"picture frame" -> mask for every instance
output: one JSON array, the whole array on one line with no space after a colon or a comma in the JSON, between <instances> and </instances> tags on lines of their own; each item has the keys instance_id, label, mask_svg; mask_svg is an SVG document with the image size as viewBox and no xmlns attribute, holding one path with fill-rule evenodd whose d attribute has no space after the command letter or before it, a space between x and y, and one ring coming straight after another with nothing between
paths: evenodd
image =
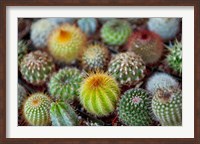
<instances>
[{"instance_id":1,"label":"picture frame","mask_svg":"<svg viewBox=\"0 0 200 144\"><path fill-rule=\"evenodd\" d=\"M92 0L94 1L87 0L83 1L79 0L75 1L69 1L55 0L51 1L43 0L44 1L38 0L34 0L30 1L30 0L25 1L21 0L16 1L14 0L2 0L1 3L1 15L0 17L1 21L0 38L1 36L0 61L1 61L0 74L1 85L0 92L0 135L0 142L5 143L56 143L100 143L142 143L164 143L168 144L177 143L185 144L194 143L200 143L200 136L199 138L200 132L200 95L199 97L200 87L199 82L200 78L199 74L200 70L200 64L198 63L200 55L199 46L200 35L199 18L199 0L186 0L178 1L180 0L170 1L163 1L155 0L151 1L139 0L133 0L135 1L129 0L124 1L122 0L116 0L114 1L110 0L102 1ZM6 90L8 85L6 85L6 36L6 29L7 25L6 20L6 8L10 6L193 6L194 8L194 57L194 88L195 92L194 97L194 138L153 138L149 139L139 138L128 138L124 139L116 138L108 138L104 139L98 138L72 138L49 139L45 138L6 138L6 112L7 108L6 103Z\"/></svg>"}]
</instances>

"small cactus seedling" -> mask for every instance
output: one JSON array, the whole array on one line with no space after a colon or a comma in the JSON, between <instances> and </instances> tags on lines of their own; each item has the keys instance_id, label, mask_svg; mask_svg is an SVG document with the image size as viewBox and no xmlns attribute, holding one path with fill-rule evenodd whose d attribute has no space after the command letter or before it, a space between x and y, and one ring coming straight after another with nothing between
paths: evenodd
<instances>
[{"instance_id":1,"label":"small cactus seedling","mask_svg":"<svg viewBox=\"0 0 200 144\"><path fill-rule=\"evenodd\" d=\"M66 23L73 24L75 22L75 18L64 18L60 17L56 17L54 18L47 18L48 20L57 25L60 25Z\"/></svg>"},{"instance_id":2,"label":"small cactus seedling","mask_svg":"<svg viewBox=\"0 0 200 144\"><path fill-rule=\"evenodd\" d=\"M166 88L164 89L169 89L171 87L178 87L179 85L178 81L175 79L170 75L166 73L157 72L154 74L147 80L146 89L152 93L155 93L158 88L162 89Z\"/></svg>"},{"instance_id":3,"label":"small cactus seedling","mask_svg":"<svg viewBox=\"0 0 200 144\"><path fill-rule=\"evenodd\" d=\"M57 60L61 62L70 63L77 59L78 57L82 52L85 48L86 44L86 36L79 28L74 25L66 24L62 24L64 25L59 26L56 30L52 32L49 38L48 45L48 49L51 55Z\"/></svg>"},{"instance_id":4,"label":"small cactus seedling","mask_svg":"<svg viewBox=\"0 0 200 144\"><path fill-rule=\"evenodd\" d=\"M121 45L125 43L130 35L132 30L131 31L131 27L130 24L126 21L125 20L113 19L114 20L107 21L103 26L101 30L101 37L106 44L111 45Z\"/></svg>"},{"instance_id":5,"label":"small cactus seedling","mask_svg":"<svg viewBox=\"0 0 200 144\"><path fill-rule=\"evenodd\" d=\"M180 29L180 20L182 19L178 18L150 18L148 22L148 26L149 30L150 30L156 33L161 36L161 38L165 41L169 40L174 38L179 31Z\"/></svg>"},{"instance_id":6,"label":"small cactus seedling","mask_svg":"<svg viewBox=\"0 0 200 144\"><path fill-rule=\"evenodd\" d=\"M25 118L29 125L38 126L45 126L50 124L50 116L49 109L50 111L51 100L46 94L40 93L35 93L31 95L30 95L25 102L23 108L23 114Z\"/></svg>"},{"instance_id":7,"label":"small cactus seedling","mask_svg":"<svg viewBox=\"0 0 200 144\"><path fill-rule=\"evenodd\" d=\"M80 83L81 83L83 78L81 73L78 69L74 68L70 68L66 67L68 68L61 69L54 75L52 76L48 85L49 91L53 99L66 101L70 101L74 100L75 97L78 96L78 90L80 87Z\"/></svg>"},{"instance_id":8,"label":"small cactus seedling","mask_svg":"<svg viewBox=\"0 0 200 144\"><path fill-rule=\"evenodd\" d=\"M81 62L83 69L87 70L87 71L104 70L107 68L108 63L110 59L109 60L110 55L108 49L103 46L98 44L93 44L95 45L89 45L87 49L84 52L82 57Z\"/></svg>"},{"instance_id":9,"label":"small cactus seedling","mask_svg":"<svg viewBox=\"0 0 200 144\"><path fill-rule=\"evenodd\" d=\"M125 52L127 53L122 53L118 54L112 59L111 60L108 66L108 72L117 80L120 85L133 85L137 84L140 80L144 78L145 75L144 75L146 68L143 61L141 57L137 55L132 52Z\"/></svg>"},{"instance_id":10,"label":"small cactus seedling","mask_svg":"<svg viewBox=\"0 0 200 144\"><path fill-rule=\"evenodd\" d=\"M178 126L182 125L182 93L180 89L176 88L172 88L170 89L157 89L156 93L154 94L152 102L152 106L153 112L156 117L160 123L164 126Z\"/></svg>"},{"instance_id":11,"label":"small cactus seedling","mask_svg":"<svg viewBox=\"0 0 200 144\"><path fill-rule=\"evenodd\" d=\"M102 116L106 116L113 112L115 109L115 108L120 92L117 82L115 81L113 77L105 73L96 72L89 75L83 82L80 89L80 101L83 106L88 112L92 114L100 117Z\"/></svg>"},{"instance_id":12,"label":"small cactus seedling","mask_svg":"<svg viewBox=\"0 0 200 144\"><path fill-rule=\"evenodd\" d=\"M38 50L33 52L32 52L24 56L24 57L20 65L20 71L22 75L23 78L29 83L33 85L42 85L46 82L48 78L52 73L54 70L55 66L53 62L53 59L45 52L43 52Z\"/></svg>"},{"instance_id":13,"label":"small cactus seedling","mask_svg":"<svg viewBox=\"0 0 200 144\"><path fill-rule=\"evenodd\" d=\"M46 19L41 19L37 21L32 24L31 28L31 32L30 36L33 43L37 48L43 48L47 46L47 41L49 36L52 31L52 30L56 28L56 25L50 21Z\"/></svg>"},{"instance_id":14,"label":"small cactus seedling","mask_svg":"<svg viewBox=\"0 0 200 144\"><path fill-rule=\"evenodd\" d=\"M78 124L78 117L73 109L68 103L60 102L54 102L52 103L51 104L50 115L53 127L54 126L77 126Z\"/></svg>"},{"instance_id":15,"label":"small cactus seedling","mask_svg":"<svg viewBox=\"0 0 200 144\"><path fill-rule=\"evenodd\" d=\"M20 64L24 56L28 53L28 49L27 44L25 41L22 40L18 42L18 66L20 66Z\"/></svg>"},{"instance_id":16,"label":"small cactus seedling","mask_svg":"<svg viewBox=\"0 0 200 144\"><path fill-rule=\"evenodd\" d=\"M26 90L22 85L18 84L18 110L21 109L21 108L23 104L23 102L27 96L27 91Z\"/></svg>"},{"instance_id":17,"label":"small cactus seedling","mask_svg":"<svg viewBox=\"0 0 200 144\"><path fill-rule=\"evenodd\" d=\"M152 117L151 102L152 98L150 94L146 91L143 89L131 89L127 91L126 91L120 100L118 106L117 111L118 109L118 114L119 118L125 125L130 126L147 126L151 125L153 121L151 115Z\"/></svg>"},{"instance_id":18,"label":"small cactus seedling","mask_svg":"<svg viewBox=\"0 0 200 144\"><path fill-rule=\"evenodd\" d=\"M169 48L168 46L168 48L170 53L169 54L167 57L167 62L170 67L176 72L180 74L182 73L182 46L181 42L179 42L176 40L173 46Z\"/></svg>"},{"instance_id":19,"label":"small cactus seedling","mask_svg":"<svg viewBox=\"0 0 200 144\"><path fill-rule=\"evenodd\" d=\"M82 18L78 20L77 23L79 27L80 29L81 27L81 30L89 36L90 36L95 33L95 32L97 28L97 20L94 18Z\"/></svg>"},{"instance_id":20,"label":"small cactus seedling","mask_svg":"<svg viewBox=\"0 0 200 144\"><path fill-rule=\"evenodd\" d=\"M128 50L133 52L141 56L145 63L147 64L151 64L155 63L159 60L162 55L163 51L163 44L161 39L158 35L153 32L152 32L145 30L141 30L133 33L129 38L127 46L126 46Z\"/></svg>"}]
</instances>

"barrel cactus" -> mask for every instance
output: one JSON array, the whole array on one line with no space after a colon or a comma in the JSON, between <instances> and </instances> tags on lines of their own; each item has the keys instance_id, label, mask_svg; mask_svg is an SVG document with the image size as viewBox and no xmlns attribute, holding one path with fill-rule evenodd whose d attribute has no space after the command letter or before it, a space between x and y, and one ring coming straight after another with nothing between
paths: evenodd
<instances>
[{"instance_id":1,"label":"barrel cactus","mask_svg":"<svg viewBox=\"0 0 200 144\"><path fill-rule=\"evenodd\" d=\"M171 46L173 47L168 47L169 51L169 53L167 57L167 62L170 67L176 72L180 74L182 73L182 43L177 41L177 39L174 44L174 45Z\"/></svg>"},{"instance_id":2,"label":"barrel cactus","mask_svg":"<svg viewBox=\"0 0 200 144\"><path fill-rule=\"evenodd\" d=\"M153 112L156 117L160 123L164 126L178 126L182 125L182 93L180 89L176 88L171 88L169 89L157 89L156 93L154 94L152 102L152 106Z\"/></svg>"},{"instance_id":3,"label":"barrel cactus","mask_svg":"<svg viewBox=\"0 0 200 144\"><path fill-rule=\"evenodd\" d=\"M18 42L18 66L19 66L24 56L28 53L28 49L27 44L25 41L22 40Z\"/></svg>"},{"instance_id":4,"label":"barrel cactus","mask_svg":"<svg viewBox=\"0 0 200 144\"><path fill-rule=\"evenodd\" d=\"M54 126L77 126L78 124L78 117L73 109L68 103L60 102L53 102L52 104L51 102L50 115L53 127Z\"/></svg>"},{"instance_id":5,"label":"barrel cactus","mask_svg":"<svg viewBox=\"0 0 200 144\"><path fill-rule=\"evenodd\" d=\"M86 45L86 36L79 28L74 25L67 24L63 24L53 31L50 36L48 42L48 49L50 53L55 59L56 60L61 62L70 63L77 59L79 55L80 54L81 54L84 49Z\"/></svg>"},{"instance_id":6,"label":"barrel cactus","mask_svg":"<svg viewBox=\"0 0 200 144\"><path fill-rule=\"evenodd\" d=\"M118 112L118 116L120 121L122 121L125 125L130 126L148 126L152 124L153 120L152 121L152 116L151 103L152 97L146 90L142 89L136 89L132 88L124 93L119 101L117 110Z\"/></svg>"},{"instance_id":7,"label":"barrel cactus","mask_svg":"<svg viewBox=\"0 0 200 144\"><path fill-rule=\"evenodd\" d=\"M83 52L83 55L81 59L81 63L83 68L84 69L88 71L103 70L105 70L107 67L108 63L110 59L110 55L108 49L102 45L98 44L93 44L95 45L89 45L87 49Z\"/></svg>"},{"instance_id":8,"label":"barrel cactus","mask_svg":"<svg viewBox=\"0 0 200 144\"><path fill-rule=\"evenodd\" d=\"M148 22L148 29L156 33L161 36L161 38L165 41L169 40L174 38L179 31L180 29L180 23L181 19L179 18L150 18Z\"/></svg>"},{"instance_id":9,"label":"barrel cactus","mask_svg":"<svg viewBox=\"0 0 200 144\"><path fill-rule=\"evenodd\" d=\"M37 48L43 48L47 46L47 41L49 36L52 31L56 26L55 24L46 19L41 19L33 23L31 27L31 31L30 36L33 43Z\"/></svg>"},{"instance_id":10,"label":"barrel cactus","mask_svg":"<svg viewBox=\"0 0 200 144\"><path fill-rule=\"evenodd\" d=\"M145 65L141 57L137 55L132 52L127 52L125 53L121 53L117 54L113 59L112 58L108 66L108 72L117 80L120 85L128 85L128 86L137 84L138 82L144 78L145 74L144 74L146 69Z\"/></svg>"},{"instance_id":11,"label":"barrel cactus","mask_svg":"<svg viewBox=\"0 0 200 144\"><path fill-rule=\"evenodd\" d=\"M155 93L157 89L169 89L171 87L178 87L179 85L178 81L173 77L170 75L166 73L158 72L154 73L147 81L146 85L146 89L152 93Z\"/></svg>"},{"instance_id":12,"label":"barrel cactus","mask_svg":"<svg viewBox=\"0 0 200 144\"><path fill-rule=\"evenodd\" d=\"M23 102L27 96L27 91L26 90L22 85L18 84L18 110L21 109L21 108L23 104Z\"/></svg>"},{"instance_id":13,"label":"barrel cactus","mask_svg":"<svg viewBox=\"0 0 200 144\"><path fill-rule=\"evenodd\" d=\"M129 38L127 46L126 46L128 50L133 52L141 56L145 63L147 64L151 64L155 63L161 58L163 51L163 44L161 38L156 33L149 31L145 30L141 30L133 33Z\"/></svg>"},{"instance_id":14,"label":"barrel cactus","mask_svg":"<svg viewBox=\"0 0 200 144\"><path fill-rule=\"evenodd\" d=\"M131 31L131 27L130 25L127 21L118 19L112 19L114 20L107 21L103 26L101 30L101 37L106 44L111 45L121 45L125 43L130 35L132 30Z\"/></svg>"},{"instance_id":15,"label":"barrel cactus","mask_svg":"<svg viewBox=\"0 0 200 144\"><path fill-rule=\"evenodd\" d=\"M50 113L49 113L52 100L45 94L41 93L35 93L31 95L25 100L23 108L23 114L26 120L29 125L38 126L45 126L50 124Z\"/></svg>"},{"instance_id":16,"label":"barrel cactus","mask_svg":"<svg viewBox=\"0 0 200 144\"><path fill-rule=\"evenodd\" d=\"M38 51L34 51L24 56L24 57L20 65L20 71L22 75L23 78L29 83L33 85L42 85L46 82L48 78L52 73L54 70L55 66L53 62L53 59L45 52L44 52L37 50Z\"/></svg>"},{"instance_id":17,"label":"barrel cactus","mask_svg":"<svg viewBox=\"0 0 200 144\"><path fill-rule=\"evenodd\" d=\"M75 18L67 18L59 17L55 17L53 18L47 18L48 20L57 25L60 25L66 23L73 24L75 22Z\"/></svg>"},{"instance_id":18,"label":"barrel cactus","mask_svg":"<svg viewBox=\"0 0 200 144\"><path fill-rule=\"evenodd\" d=\"M117 101L119 97L120 91L117 83L112 76L109 75L105 73L100 72L96 72L91 74L86 78L84 80L82 84L81 83L80 94L80 101L84 108L90 113L94 115L99 117L106 116L113 112L114 112Z\"/></svg>"},{"instance_id":19,"label":"barrel cactus","mask_svg":"<svg viewBox=\"0 0 200 144\"><path fill-rule=\"evenodd\" d=\"M81 72L76 68L71 68L67 67L63 69L61 69L51 77L49 84L48 82L49 93L50 93L52 98L56 100L71 101L73 100L79 95L78 90L80 87L80 83L81 83L83 78Z\"/></svg>"},{"instance_id":20,"label":"barrel cactus","mask_svg":"<svg viewBox=\"0 0 200 144\"><path fill-rule=\"evenodd\" d=\"M81 27L81 30L89 36L90 36L95 33L95 32L97 28L97 20L94 18L82 18L78 20L77 23L79 27L80 29Z\"/></svg>"}]
</instances>

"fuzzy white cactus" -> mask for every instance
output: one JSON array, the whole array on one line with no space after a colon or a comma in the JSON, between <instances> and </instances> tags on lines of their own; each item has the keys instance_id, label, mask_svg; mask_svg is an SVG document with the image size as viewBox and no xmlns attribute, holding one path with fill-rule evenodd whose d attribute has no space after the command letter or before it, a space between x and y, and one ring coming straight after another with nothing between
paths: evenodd
<instances>
[{"instance_id":1,"label":"fuzzy white cactus","mask_svg":"<svg viewBox=\"0 0 200 144\"><path fill-rule=\"evenodd\" d=\"M178 18L150 18L148 22L148 29L156 33L161 36L161 38L165 41L169 40L174 38L179 31L180 29L180 20L182 19Z\"/></svg>"}]
</instances>

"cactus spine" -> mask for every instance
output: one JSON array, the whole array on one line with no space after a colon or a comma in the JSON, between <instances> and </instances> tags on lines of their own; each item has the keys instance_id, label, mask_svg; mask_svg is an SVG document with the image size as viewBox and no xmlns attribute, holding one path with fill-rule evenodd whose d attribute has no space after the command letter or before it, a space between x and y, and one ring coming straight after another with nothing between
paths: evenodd
<instances>
[{"instance_id":1,"label":"cactus spine","mask_svg":"<svg viewBox=\"0 0 200 144\"><path fill-rule=\"evenodd\" d=\"M35 93L31 95L27 98L27 99L24 104L23 111L24 116L28 124L35 126L45 126L50 124L50 116L49 112L50 108L51 100L48 96L42 93Z\"/></svg>"},{"instance_id":2,"label":"cactus spine","mask_svg":"<svg viewBox=\"0 0 200 144\"><path fill-rule=\"evenodd\" d=\"M113 112L115 109L116 104L119 96L120 91L116 81L112 77L105 73L102 73L98 72L96 73L90 74L83 82L80 89L80 101L83 106L88 112L92 114L100 117L102 116L106 116Z\"/></svg>"},{"instance_id":3,"label":"cactus spine","mask_svg":"<svg viewBox=\"0 0 200 144\"><path fill-rule=\"evenodd\" d=\"M54 102L52 103L51 104L50 115L53 127L54 126L74 126L78 125L78 117L74 111L69 104L62 102Z\"/></svg>"}]
</instances>

